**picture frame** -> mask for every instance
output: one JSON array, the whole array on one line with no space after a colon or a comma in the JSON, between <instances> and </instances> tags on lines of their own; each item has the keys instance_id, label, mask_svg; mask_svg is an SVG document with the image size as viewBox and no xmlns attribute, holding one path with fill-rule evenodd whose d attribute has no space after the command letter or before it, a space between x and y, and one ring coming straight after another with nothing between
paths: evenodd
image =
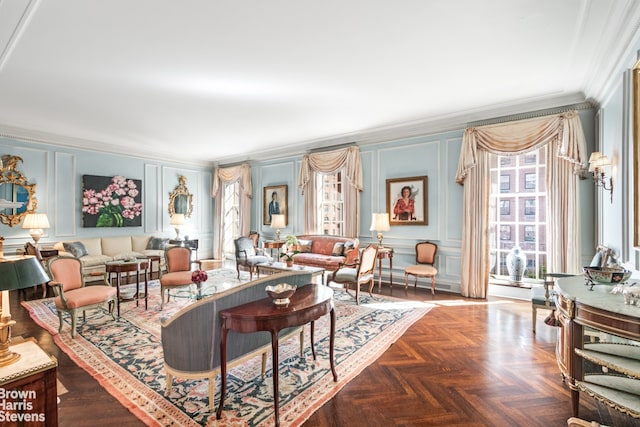
<instances>
[{"instance_id":1,"label":"picture frame","mask_svg":"<svg viewBox=\"0 0 640 427\"><path fill-rule=\"evenodd\" d=\"M288 204L287 185L278 185L274 186L265 186L263 189L263 225L271 225L271 214L284 214L285 224L288 224ZM274 201L274 195L276 204L275 207L272 203Z\"/></svg>"},{"instance_id":2,"label":"picture frame","mask_svg":"<svg viewBox=\"0 0 640 427\"><path fill-rule=\"evenodd\" d=\"M389 213L390 225L428 225L427 186L428 176L413 177L389 179L386 180L386 201L387 213ZM402 201L403 197L403 192L407 188L411 191L406 201Z\"/></svg>"},{"instance_id":3,"label":"picture frame","mask_svg":"<svg viewBox=\"0 0 640 427\"><path fill-rule=\"evenodd\" d=\"M120 175L109 177L111 176L83 175L82 180L83 188L82 211L83 227L142 227L142 180L128 178Z\"/></svg>"}]
</instances>

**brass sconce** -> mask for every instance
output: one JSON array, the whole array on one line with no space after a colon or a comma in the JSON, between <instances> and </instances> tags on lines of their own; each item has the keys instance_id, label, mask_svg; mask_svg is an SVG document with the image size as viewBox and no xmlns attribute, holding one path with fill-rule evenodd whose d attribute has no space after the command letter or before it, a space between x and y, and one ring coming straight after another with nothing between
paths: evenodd
<instances>
[{"instance_id":1,"label":"brass sconce","mask_svg":"<svg viewBox=\"0 0 640 427\"><path fill-rule=\"evenodd\" d=\"M604 168L612 165L608 157L597 151L592 153L589 159L589 172L593 173L594 184L598 187L601 187L610 192L610 200L612 204L613 182L611 175L607 178Z\"/></svg>"}]
</instances>

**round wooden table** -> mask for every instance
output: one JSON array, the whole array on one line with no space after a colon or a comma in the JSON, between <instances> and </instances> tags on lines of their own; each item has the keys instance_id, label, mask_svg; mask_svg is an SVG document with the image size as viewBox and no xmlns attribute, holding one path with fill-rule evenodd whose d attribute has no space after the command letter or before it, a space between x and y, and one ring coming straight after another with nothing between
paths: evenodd
<instances>
[{"instance_id":1,"label":"round wooden table","mask_svg":"<svg viewBox=\"0 0 640 427\"><path fill-rule=\"evenodd\" d=\"M330 314L330 365L334 380L337 382L338 378L335 368L334 357L335 314L333 300L333 290L326 286L313 283L298 288L287 307L276 306L270 298L266 298L225 310L220 312L221 326L220 351L221 371L221 396L216 415L220 420L224 403L226 390L227 354L227 337L230 330L242 333L248 333L262 331L271 332L272 348L273 389L276 425L279 426L279 417L278 332L285 328L301 326L310 323L311 345L314 361L316 357L314 343L314 321L326 314Z\"/></svg>"},{"instance_id":2,"label":"round wooden table","mask_svg":"<svg viewBox=\"0 0 640 427\"><path fill-rule=\"evenodd\" d=\"M126 273L127 279L131 273L136 272L136 292L131 301L136 300L136 306L139 306L139 299L145 299L145 311L148 307L148 270L149 262L145 259L137 259L133 261L116 261L105 263L105 270L107 277L107 279L113 286L114 282L117 290L116 304L118 319L120 316L120 305L121 297L120 292L121 278L123 273ZM140 297L140 274L142 271L144 278L144 296Z\"/></svg>"}]
</instances>

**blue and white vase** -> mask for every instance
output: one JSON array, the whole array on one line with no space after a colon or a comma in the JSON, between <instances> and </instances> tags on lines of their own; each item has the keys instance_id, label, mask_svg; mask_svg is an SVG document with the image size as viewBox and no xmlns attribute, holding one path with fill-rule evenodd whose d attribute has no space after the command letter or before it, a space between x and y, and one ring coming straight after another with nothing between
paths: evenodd
<instances>
[{"instance_id":1,"label":"blue and white vase","mask_svg":"<svg viewBox=\"0 0 640 427\"><path fill-rule=\"evenodd\" d=\"M522 281L523 276L526 269L526 257L521 251L519 246L515 246L509 254L508 254L506 259L507 263L507 267L509 274L509 278L510 282L519 283Z\"/></svg>"}]
</instances>

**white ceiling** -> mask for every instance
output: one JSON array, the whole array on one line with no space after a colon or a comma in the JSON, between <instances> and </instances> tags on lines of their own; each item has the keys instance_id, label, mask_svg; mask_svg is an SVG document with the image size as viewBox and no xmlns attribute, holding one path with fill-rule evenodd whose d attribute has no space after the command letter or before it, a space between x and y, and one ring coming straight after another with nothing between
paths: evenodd
<instances>
[{"instance_id":1,"label":"white ceiling","mask_svg":"<svg viewBox=\"0 0 640 427\"><path fill-rule=\"evenodd\" d=\"M640 2L629 0L231 0L55 0L0 0L0 134L75 146L195 162L220 163L254 159L351 141L364 142L422 132L458 129L467 121L591 100L601 101L611 84L620 80L616 67L636 35Z\"/></svg>"}]
</instances>

